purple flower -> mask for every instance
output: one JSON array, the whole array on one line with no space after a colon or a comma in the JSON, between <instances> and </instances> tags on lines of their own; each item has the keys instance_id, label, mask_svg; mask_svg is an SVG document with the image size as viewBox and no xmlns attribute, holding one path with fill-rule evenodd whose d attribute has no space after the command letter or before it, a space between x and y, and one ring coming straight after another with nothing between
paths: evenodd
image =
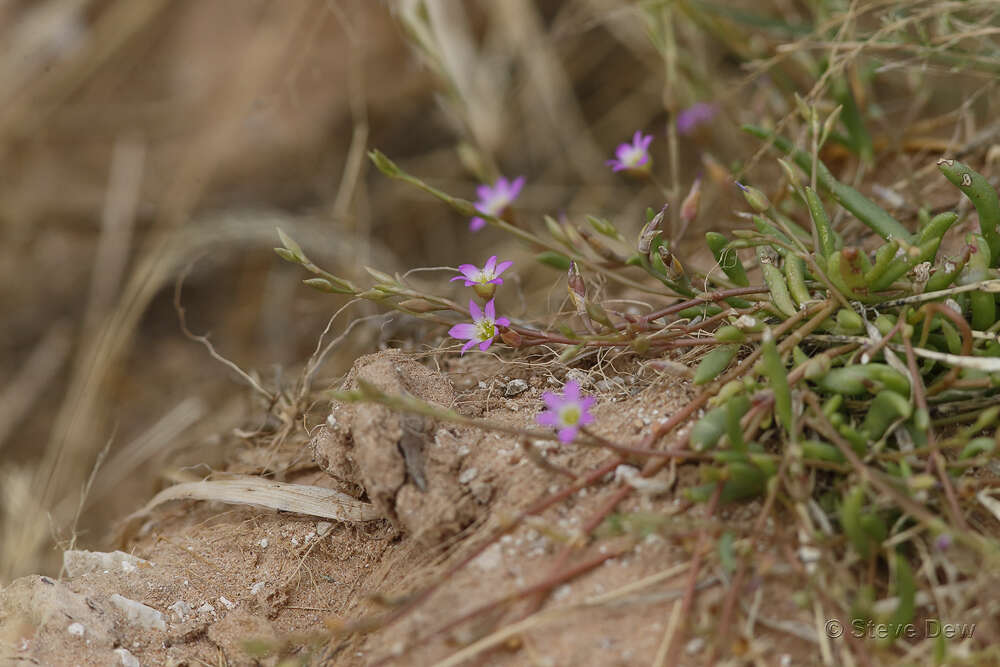
<instances>
[{"instance_id":1,"label":"purple flower","mask_svg":"<svg viewBox=\"0 0 1000 667\"><path fill-rule=\"evenodd\" d=\"M551 392L544 393L542 397L548 409L535 417L539 424L552 427L558 429L559 440L565 443L572 442L579 428L594 421L594 417L590 414L589 409L595 402L595 397L580 397L580 385L574 381L570 381L565 384L562 397Z\"/></svg>"},{"instance_id":2,"label":"purple flower","mask_svg":"<svg viewBox=\"0 0 1000 667\"><path fill-rule=\"evenodd\" d=\"M488 216L499 217L519 195L525 181L524 177L519 177L511 182L501 176L493 186L481 185L477 187L478 200L475 204L477 211ZM486 225L486 221L480 217L473 217L468 228L473 232L478 231Z\"/></svg>"},{"instance_id":3,"label":"purple flower","mask_svg":"<svg viewBox=\"0 0 1000 667\"><path fill-rule=\"evenodd\" d=\"M450 336L459 340L468 340L462 348L462 355L474 344L478 344L481 351L486 351L490 346L497 335L497 326L508 326L511 322L506 317L496 318L494 300L488 301L482 310L474 301L470 300L469 307L473 322L454 325L448 332Z\"/></svg>"},{"instance_id":4,"label":"purple flower","mask_svg":"<svg viewBox=\"0 0 1000 667\"><path fill-rule=\"evenodd\" d=\"M614 172L625 170L634 171L648 171L651 161L648 148L653 138L653 135L643 135L641 131L636 131L631 144L627 143L620 144L616 150L616 159L609 160L605 163L611 167Z\"/></svg>"},{"instance_id":5,"label":"purple flower","mask_svg":"<svg viewBox=\"0 0 1000 667\"><path fill-rule=\"evenodd\" d=\"M505 261L497 264L497 255L489 258L482 269L470 264L462 264L458 268L463 275L454 277L450 281L463 280L466 287L473 287L477 294L484 299L491 299L497 285L503 285L503 280L498 276L512 265L513 261Z\"/></svg>"},{"instance_id":6,"label":"purple flower","mask_svg":"<svg viewBox=\"0 0 1000 667\"><path fill-rule=\"evenodd\" d=\"M677 128L681 135L687 135L691 133L700 125L708 122L712 120L718 111L718 106L710 103L699 102L677 114Z\"/></svg>"},{"instance_id":7,"label":"purple flower","mask_svg":"<svg viewBox=\"0 0 1000 667\"><path fill-rule=\"evenodd\" d=\"M946 533L941 533L935 540L935 547L940 551L945 551L949 549L952 545L953 541L951 535Z\"/></svg>"}]
</instances>

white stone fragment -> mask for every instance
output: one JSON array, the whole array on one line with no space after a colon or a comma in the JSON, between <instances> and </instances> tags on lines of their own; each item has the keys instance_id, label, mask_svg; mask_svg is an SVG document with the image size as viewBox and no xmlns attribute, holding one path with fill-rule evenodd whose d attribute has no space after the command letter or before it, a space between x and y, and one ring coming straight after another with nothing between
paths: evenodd
<instances>
[{"instance_id":1,"label":"white stone fragment","mask_svg":"<svg viewBox=\"0 0 1000 667\"><path fill-rule=\"evenodd\" d=\"M178 600L167 608L177 617L179 621L184 621L187 617L193 613L193 609L189 604L182 600Z\"/></svg>"},{"instance_id":2,"label":"white stone fragment","mask_svg":"<svg viewBox=\"0 0 1000 667\"><path fill-rule=\"evenodd\" d=\"M255 583L250 587L250 594L254 595L258 594L264 588L266 584L263 580Z\"/></svg>"},{"instance_id":3,"label":"white stone fragment","mask_svg":"<svg viewBox=\"0 0 1000 667\"><path fill-rule=\"evenodd\" d=\"M144 604L117 594L112 594L109 599L124 614L126 619L130 624L137 625L146 629L166 630L166 623L161 612Z\"/></svg>"},{"instance_id":4,"label":"white stone fragment","mask_svg":"<svg viewBox=\"0 0 1000 667\"><path fill-rule=\"evenodd\" d=\"M215 614L215 607L206 601L196 610L200 613L210 613Z\"/></svg>"},{"instance_id":5,"label":"white stone fragment","mask_svg":"<svg viewBox=\"0 0 1000 667\"><path fill-rule=\"evenodd\" d=\"M474 467L470 467L463 471L460 475L458 479L459 483L463 484L467 484L472 481L476 477L478 473L478 469Z\"/></svg>"},{"instance_id":6,"label":"white stone fragment","mask_svg":"<svg viewBox=\"0 0 1000 667\"><path fill-rule=\"evenodd\" d=\"M107 552L95 552L83 550L66 550L63 555L63 563L67 576L71 578L94 572L99 572L121 570L127 573L133 572L140 566L152 566L151 562L121 551Z\"/></svg>"},{"instance_id":7,"label":"white stone fragment","mask_svg":"<svg viewBox=\"0 0 1000 667\"><path fill-rule=\"evenodd\" d=\"M705 640L700 637L696 637L688 641L685 647L686 654L693 655L700 653L705 646Z\"/></svg>"},{"instance_id":8,"label":"white stone fragment","mask_svg":"<svg viewBox=\"0 0 1000 667\"><path fill-rule=\"evenodd\" d=\"M113 651L118 656L121 667L141 667L138 659L130 652L124 648L118 648Z\"/></svg>"},{"instance_id":9,"label":"white stone fragment","mask_svg":"<svg viewBox=\"0 0 1000 667\"><path fill-rule=\"evenodd\" d=\"M236 604L229 600L224 596L220 596L218 599L226 608L231 610L235 608Z\"/></svg>"},{"instance_id":10,"label":"white stone fragment","mask_svg":"<svg viewBox=\"0 0 1000 667\"><path fill-rule=\"evenodd\" d=\"M581 388L586 388L592 385L592 381L590 375L583 371L578 369L571 369L566 374L565 378L567 382L573 381L580 385Z\"/></svg>"},{"instance_id":11,"label":"white stone fragment","mask_svg":"<svg viewBox=\"0 0 1000 667\"><path fill-rule=\"evenodd\" d=\"M654 497L669 491L671 487L671 481L657 478L648 478L642 477L640 471L633 466L619 465L615 471L615 482L623 481L644 496Z\"/></svg>"},{"instance_id":12,"label":"white stone fragment","mask_svg":"<svg viewBox=\"0 0 1000 667\"><path fill-rule=\"evenodd\" d=\"M320 537L324 537L331 531L333 527L333 523L324 521L316 523L316 534Z\"/></svg>"},{"instance_id":13,"label":"white stone fragment","mask_svg":"<svg viewBox=\"0 0 1000 667\"><path fill-rule=\"evenodd\" d=\"M529 386L527 382L521 379L514 379L507 383L505 390L505 396L509 397L516 396L528 390Z\"/></svg>"},{"instance_id":14,"label":"white stone fragment","mask_svg":"<svg viewBox=\"0 0 1000 667\"><path fill-rule=\"evenodd\" d=\"M484 571L488 572L499 568L502 562L502 550L500 544L494 543L473 560L472 564Z\"/></svg>"},{"instance_id":15,"label":"white stone fragment","mask_svg":"<svg viewBox=\"0 0 1000 667\"><path fill-rule=\"evenodd\" d=\"M269 540L266 538L261 538L258 543L261 548L267 548L269 544Z\"/></svg>"},{"instance_id":16,"label":"white stone fragment","mask_svg":"<svg viewBox=\"0 0 1000 667\"><path fill-rule=\"evenodd\" d=\"M78 622L75 622L70 624L67 628L67 632L71 635L78 637L84 636L86 629L84 625Z\"/></svg>"}]
</instances>

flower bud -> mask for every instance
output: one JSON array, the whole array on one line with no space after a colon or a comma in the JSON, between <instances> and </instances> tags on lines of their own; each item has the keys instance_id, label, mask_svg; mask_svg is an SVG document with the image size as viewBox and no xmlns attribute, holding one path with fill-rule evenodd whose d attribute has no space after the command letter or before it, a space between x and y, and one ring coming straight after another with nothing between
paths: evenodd
<instances>
[{"instance_id":1,"label":"flower bud","mask_svg":"<svg viewBox=\"0 0 1000 667\"><path fill-rule=\"evenodd\" d=\"M688 194L682 204L680 214L681 221L686 225L692 222L697 217L701 196L701 178L699 177L694 181Z\"/></svg>"},{"instance_id":2,"label":"flower bud","mask_svg":"<svg viewBox=\"0 0 1000 667\"><path fill-rule=\"evenodd\" d=\"M507 328L502 331L500 338L509 346L516 349L522 346L523 340L520 334L511 329Z\"/></svg>"},{"instance_id":3,"label":"flower bud","mask_svg":"<svg viewBox=\"0 0 1000 667\"><path fill-rule=\"evenodd\" d=\"M737 186L741 189L748 204L756 211L761 213L765 212L771 208L771 203L763 192L755 188L749 186L745 186L738 182Z\"/></svg>"},{"instance_id":4,"label":"flower bud","mask_svg":"<svg viewBox=\"0 0 1000 667\"><path fill-rule=\"evenodd\" d=\"M669 204L665 203L661 210L644 226L639 236L637 246L639 252L644 255L648 253L653 240L657 235L661 233L660 228L663 222L667 208Z\"/></svg>"},{"instance_id":5,"label":"flower bud","mask_svg":"<svg viewBox=\"0 0 1000 667\"><path fill-rule=\"evenodd\" d=\"M494 283L485 283L487 284L478 283L472 286L474 291L479 297L485 301L492 299L496 290L497 285Z\"/></svg>"},{"instance_id":6,"label":"flower bud","mask_svg":"<svg viewBox=\"0 0 1000 667\"><path fill-rule=\"evenodd\" d=\"M682 281L685 277L685 271L683 266L676 256L668 248L664 243L657 248L658 253L663 265L667 278L675 282Z\"/></svg>"},{"instance_id":7,"label":"flower bud","mask_svg":"<svg viewBox=\"0 0 1000 667\"><path fill-rule=\"evenodd\" d=\"M417 313L425 313L443 309L442 307L434 304L424 299L417 298L405 300L399 303L398 306L407 310Z\"/></svg>"}]
</instances>

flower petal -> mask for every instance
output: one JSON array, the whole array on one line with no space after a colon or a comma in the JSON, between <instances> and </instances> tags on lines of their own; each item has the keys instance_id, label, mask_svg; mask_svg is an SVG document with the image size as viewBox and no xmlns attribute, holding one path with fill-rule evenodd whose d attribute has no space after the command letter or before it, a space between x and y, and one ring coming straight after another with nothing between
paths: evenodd
<instances>
[{"instance_id":1,"label":"flower petal","mask_svg":"<svg viewBox=\"0 0 1000 667\"><path fill-rule=\"evenodd\" d=\"M476 188L476 192L480 202L485 201L492 197L493 193L493 189L491 186L483 184L484 185L480 185Z\"/></svg>"},{"instance_id":2,"label":"flower petal","mask_svg":"<svg viewBox=\"0 0 1000 667\"><path fill-rule=\"evenodd\" d=\"M480 307L475 301L470 299L469 306L470 313L473 320L477 322L483 319L483 312Z\"/></svg>"},{"instance_id":3,"label":"flower petal","mask_svg":"<svg viewBox=\"0 0 1000 667\"><path fill-rule=\"evenodd\" d=\"M492 343L495 338L492 337L488 339L483 341L479 344L479 348L482 352L488 350Z\"/></svg>"},{"instance_id":4,"label":"flower petal","mask_svg":"<svg viewBox=\"0 0 1000 667\"><path fill-rule=\"evenodd\" d=\"M496 265L494 272L493 272L495 276L499 276L501 274L513 265L514 261L504 261Z\"/></svg>"},{"instance_id":5,"label":"flower petal","mask_svg":"<svg viewBox=\"0 0 1000 667\"><path fill-rule=\"evenodd\" d=\"M460 340L475 339L477 336L477 330L474 324L466 323L462 323L452 326L448 333L452 337Z\"/></svg>"},{"instance_id":6,"label":"flower petal","mask_svg":"<svg viewBox=\"0 0 1000 667\"><path fill-rule=\"evenodd\" d=\"M592 407L597 400L592 396L587 396L579 399L578 403L582 411L585 411Z\"/></svg>"},{"instance_id":7,"label":"flower petal","mask_svg":"<svg viewBox=\"0 0 1000 667\"><path fill-rule=\"evenodd\" d=\"M461 354L464 355L464 354L470 347L476 343L476 341L474 340L469 340L468 342L464 344L461 350Z\"/></svg>"},{"instance_id":8,"label":"flower petal","mask_svg":"<svg viewBox=\"0 0 1000 667\"><path fill-rule=\"evenodd\" d=\"M554 427L559 425L558 413L551 411L545 411L536 415L536 420L540 425Z\"/></svg>"},{"instance_id":9,"label":"flower petal","mask_svg":"<svg viewBox=\"0 0 1000 667\"><path fill-rule=\"evenodd\" d=\"M576 381L570 380L564 386L563 395L567 402L572 401L576 402L579 398L580 390L580 386Z\"/></svg>"},{"instance_id":10,"label":"flower petal","mask_svg":"<svg viewBox=\"0 0 1000 667\"><path fill-rule=\"evenodd\" d=\"M505 327L510 325L510 320L505 317L501 317L494 320L494 324Z\"/></svg>"},{"instance_id":11,"label":"flower petal","mask_svg":"<svg viewBox=\"0 0 1000 667\"><path fill-rule=\"evenodd\" d=\"M556 412L557 413L559 408L563 405L564 401L562 397L552 392L543 392L542 398L548 408Z\"/></svg>"},{"instance_id":12,"label":"flower petal","mask_svg":"<svg viewBox=\"0 0 1000 667\"><path fill-rule=\"evenodd\" d=\"M486 262L483 268L482 274L494 274L497 261L497 256L493 254Z\"/></svg>"},{"instance_id":13,"label":"flower petal","mask_svg":"<svg viewBox=\"0 0 1000 667\"><path fill-rule=\"evenodd\" d=\"M494 299L490 299L485 305L484 314L485 312L485 319L495 323L496 318L496 313Z\"/></svg>"},{"instance_id":14,"label":"flower petal","mask_svg":"<svg viewBox=\"0 0 1000 667\"><path fill-rule=\"evenodd\" d=\"M480 230L485 227L487 223L483 218L479 217L475 217L470 220L469 227L470 231L475 232Z\"/></svg>"},{"instance_id":15,"label":"flower petal","mask_svg":"<svg viewBox=\"0 0 1000 667\"><path fill-rule=\"evenodd\" d=\"M563 428L558 431L558 437L561 442L566 443L572 442L575 436L577 431L577 427L569 427Z\"/></svg>"},{"instance_id":16,"label":"flower petal","mask_svg":"<svg viewBox=\"0 0 1000 667\"><path fill-rule=\"evenodd\" d=\"M522 176L515 179L510 185L508 192L508 196L510 200L516 199L519 195L525 183L525 178Z\"/></svg>"}]
</instances>

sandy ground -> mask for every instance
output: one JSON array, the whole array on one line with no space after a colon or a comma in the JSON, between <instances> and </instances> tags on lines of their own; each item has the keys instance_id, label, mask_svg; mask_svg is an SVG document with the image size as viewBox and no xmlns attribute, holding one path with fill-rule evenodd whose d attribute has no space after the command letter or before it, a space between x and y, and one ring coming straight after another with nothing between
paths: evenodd
<instances>
[{"instance_id":1,"label":"sandy ground","mask_svg":"<svg viewBox=\"0 0 1000 667\"><path fill-rule=\"evenodd\" d=\"M694 466L661 473L654 493L632 494L589 540L581 539L581 527L621 484L622 473L608 475L492 541L498 530L535 501L568 485L569 476L542 467L525 455L516 437L399 415L379 406L334 403L328 419L277 454L290 460L285 481L332 488L376 505L384 519L362 523L341 523L257 508L188 501L161 505L120 548L132 556L68 553L63 581L34 575L17 580L0 594L0 658L11 664L189 664L276 664L289 657L307 664L433 664L540 609L527 626L460 664L537 665L651 665L687 582L686 570L702 526L744 537L759 505L731 506L706 523L704 507L682 503L678 490L697 480ZM532 426L544 391L559 387L566 379L523 365L500 365L485 356L459 360L444 374L393 350L361 358L344 384L350 389L360 377L387 391L406 392L470 416L483 417L511 426ZM770 664L811 664L815 645L795 635L809 632L808 615L793 604L791 573L774 565L773 542L757 554L751 588L763 594L755 632L734 629L732 650L740 662L758 657ZM689 399L691 388L677 378L610 373L579 376L600 399L595 411L598 433L627 440ZM699 593L680 652L685 664L705 664L726 585L723 572L707 569L698 576ZM607 451L544 443L546 462L579 475L610 459ZM557 583L547 596L514 595L550 578L564 547L576 545L561 573L580 566L584 573ZM432 594L389 626L376 623L357 633L338 632L353 623L401 610L412 596L441 581ZM781 619L792 631L774 633L759 624ZM453 623L470 611L500 601L467 622ZM405 458L399 445L409 438L417 453ZM471 562L442 579L449 569L471 557ZM244 460L264 455L250 448Z\"/></svg>"}]
</instances>

